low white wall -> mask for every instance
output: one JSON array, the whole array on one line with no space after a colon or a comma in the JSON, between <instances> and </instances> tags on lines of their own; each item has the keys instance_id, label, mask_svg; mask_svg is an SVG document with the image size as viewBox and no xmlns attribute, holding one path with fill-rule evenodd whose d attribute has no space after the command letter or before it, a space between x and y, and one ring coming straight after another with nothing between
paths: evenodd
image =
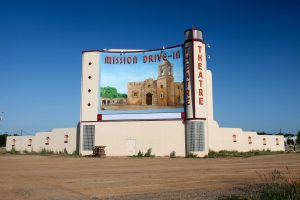
<instances>
[{"instance_id":1,"label":"low white wall","mask_svg":"<svg viewBox=\"0 0 300 200\"><path fill-rule=\"evenodd\" d=\"M51 150L56 152L63 151L64 151L65 148L68 152L68 153L72 153L77 150L76 149L77 133L77 129L75 128L58 128L54 129L50 132L39 132L34 136L8 136L7 139L6 146L6 150L8 151L12 150L13 139L15 139L15 147L14 145L15 150L20 151L25 151L23 150L31 151L35 151L37 152L43 149ZM68 135L68 141L66 144L65 141L65 135ZM49 137L49 143L50 144L46 145L46 138ZM32 140L31 146L27 146L29 145L29 139L33 139Z\"/></svg>"},{"instance_id":2,"label":"low white wall","mask_svg":"<svg viewBox=\"0 0 300 200\"><path fill-rule=\"evenodd\" d=\"M86 122L81 124L81 131L83 125L95 125L95 146L106 146L105 151L107 156L126 156L130 155L130 143L135 143L135 146L133 154L137 154L139 150L145 153L148 148L152 148L152 153L158 156L168 156L173 150L176 152L176 156L185 156L185 127L184 123L180 120L172 121L129 121L107 122L102 122L90 123ZM81 154L84 155L91 154L91 151L82 151L82 143L81 141ZM82 137L82 130L81 132L81 139Z\"/></svg>"},{"instance_id":3,"label":"low white wall","mask_svg":"<svg viewBox=\"0 0 300 200\"><path fill-rule=\"evenodd\" d=\"M220 128L216 121L211 121L209 127L209 146L210 150L216 151L225 150L234 150L238 151L243 152L254 150L263 150L280 151L284 151L284 137L276 135L259 135L255 132L244 132L239 128ZM233 135L236 135L236 143L233 139ZM251 138L251 144L249 144L249 135ZM265 137L266 141L265 146L263 140ZM276 140L278 138L278 146Z\"/></svg>"}]
</instances>

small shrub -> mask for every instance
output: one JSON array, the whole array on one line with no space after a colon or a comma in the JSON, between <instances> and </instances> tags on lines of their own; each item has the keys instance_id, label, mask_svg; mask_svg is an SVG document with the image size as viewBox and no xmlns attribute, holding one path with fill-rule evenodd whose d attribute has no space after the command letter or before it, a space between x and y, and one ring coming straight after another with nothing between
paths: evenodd
<instances>
[{"instance_id":1,"label":"small shrub","mask_svg":"<svg viewBox=\"0 0 300 200\"><path fill-rule=\"evenodd\" d=\"M142 153L140 149L137 155L137 157L143 157L144 156L143 151Z\"/></svg>"},{"instance_id":2,"label":"small shrub","mask_svg":"<svg viewBox=\"0 0 300 200\"><path fill-rule=\"evenodd\" d=\"M258 174L258 175L262 181L262 184L256 185L251 185L247 186L247 191L244 195L240 196L224 196L217 198L220 200L277 200L296 200L300 199L300 179L293 178L288 168L286 168L287 172L284 176L281 172L277 170L273 170L270 174Z\"/></svg>"},{"instance_id":3,"label":"small shrub","mask_svg":"<svg viewBox=\"0 0 300 200\"><path fill-rule=\"evenodd\" d=\"M173 150L170 154L170 158L176 158L176 152Z\"/></svg>"},{"instance_id":4,"label":"small shrub","mask_svg":"<svg viewBox=\"0 0 300 200\"><path fill-rule=\"evenodd\" d=\"M20 154L20 151L16 151L15 148L12 148L12 150L8 152L11 154Z\"/></svg>"},{"instance_id":5,"label":"small shrub","mask_svg":"<svg viewBox=\"0 0 300 200\"><path fill-rule=\"evenodd\" d=\"M186 158L198 158L198 156L197 155L192 153L188 153L186 156Z\"/></svg>"},{"instance_id":6,"label":"small shrub","mask_svg":"<svg viewBox=\"0 0 300 200\"><path fill-rule=\"evenodd\" d=\"M254 150L246 152L230 151L222 150L217 152L210 150L207 156L204 157L209 158L214 158L231 157L248 157L260 155L267 155L280 154L284 153L283 151L279 151L261 150Z\"/></svg>"},{"instance_id":7,"label":"small shrub","mask_svg":"<svg viewBox=\"0 0 300 200\"><path fill-rule=\"evenodd\" d=\"M64 148L64 154L67 155L68 155L68 152L66 148Z\"/></svg>"},{"instance_id":8,"label":"small shrub","mask_svg":"<svg viewBox=\"0 0 300 200\"><path fill-rule=\"evenodd\" d=\"M145 154L144 157L154 157L156 156L152 154L152 148L149 148Z\"/></svg>"},{"instance_id":9,"label":"small shrub","mask_svg":"<svg viewBox=\"0 0 300 200\"><path fill-rule=\"evenodd\" d=\"M38 153L38 154L43 155L55 154L54 153L54 151L46 149L47 148L42 148Z\"/></svg>"},{"instance_id":10,"label":"small shrub","mask_svg":"<svg viewBox=\"0 0 300 200\"><path fill-rule=\"evenodd\" d=\"M30 152L26 149L24 150L23 151L24 154L28 154Z\"/></svg>"}]
</instances>

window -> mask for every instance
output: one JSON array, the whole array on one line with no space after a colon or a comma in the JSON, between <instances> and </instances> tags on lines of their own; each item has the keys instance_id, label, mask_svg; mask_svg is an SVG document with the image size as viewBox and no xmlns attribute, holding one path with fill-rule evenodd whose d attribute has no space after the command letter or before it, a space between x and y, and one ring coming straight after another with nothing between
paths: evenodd
<instances>
[{"instance_id":1,"label":"window","mask_svg":"<svg viewBox=\"0 0 300 200\"><path fill-rule=\"evenodd\" d=\"M48 137L46 137L46 140L45 145L49 145L50 138Z\"/></svg>"},{"instance_id":2,"label":"window","mask_svg":"<svg viewBox=\"0 0 300 200\"><path fill-rule=\"evenodd\" d=\"M95 128L95 126L93 125L83 125L83 150L92 150L92 149L94 145Z\"/></svg>"},{"instance_id":3,"label":"window","mask_svg":"<svg viewBox=\"0 0 300 200\"><path fill-rule=\"evenodd\" d=\"M12 139L12 147L16 146L15 145L16 139Z\"/></svg>"},{"instance_id":4,"label":"window","mask_svg":"<svg viewBox=\"0 0 300 200\"><path fill-rule=\"evenodd\" d=\"M163 85L160 85L160 88L163 88Z\"/></svg>"},{"instance_id":5,"label":"window","mask_svg":"<svg viewBox=\"0 0 300 200\"><path fill-rule=\"evenodd\" d=\"M149 88L152 86L149 84L148 87Z\"/></svg>"},{"instance_id":6,"label":"window","mask_svg":"<svg viewBox=\"0 0 300 200\"><path fill-rule=\"evenodd\" d=\"M248 143L251 144L252 144L252 139L250 135L248 138Z\"/></svg>"},{"instance_id":7,"label":"window","mask_svg":"<svg viewBox=\"0 0 300 200\"><path fill-rule=\"evenodd\" d=\"M160 98L163 98L164 96L164 94L162 92L160 95Z\"/></svg>"},{"instance_id":8,"label":"window","mask_svg":"<svg viewBox=\"0 0 300 200\"><path fill-rule=\"evenodd\" d=\"M276 145L279 145L279 140L280 139L276 138Z\"/></svg>"},{"instance_id":9,"label":"window","mask_svg":"<svg viewBox=\"0 0 300 200\"><path fill-rule=\"evenodd\" d=\"M29 147L32 146L32 139L29 139L28 141L28 145Z\"/></svg>"},{"instance_id":10,"label":"window","mask_svg":"<svg viewBox=\"0 0 300 200\"><path fill-rule=\"evenodd\" d=\"M205 147L204 128L204 122L200 121L192 121L188 123L187 128L187 150L190 151L204 151Z\"/></svg>"},{"instance_id":11,"label":"window","mask_svg":"<svg viewBox=\"0 0 300 200\"><path fill-rule=\"evenodd\" d=\"M233 138L233 142L237 142L236 135L234 133Z\"/></svg>"},{"instance_id":12,"label":"window","mask_svg":"<svg viewBox=\"0 0 300 200\"><path fill-rule=\"evenodd\" d=\"M263 138L263 145L266 145L266 138Z\"/></svg>"},{"instance_id":13,"label":"window","mask_svg":"<svg viewBox=\"0 0 300 200\"><path fill-rule=\"evenodd\" d=\"M68 143L68 139L69 137L70 136L66 135L64 137L64 143Z\"/></svg>"},{"instance_id":14,"label":"window","mask_svg":"<svg viewBox=\"0 0 300 200\"><path fill-rule=\"evenodd\" d=\"M134 92L133 95L133 97L138 97L138 92Z\"/></svg>"}]
</instances>

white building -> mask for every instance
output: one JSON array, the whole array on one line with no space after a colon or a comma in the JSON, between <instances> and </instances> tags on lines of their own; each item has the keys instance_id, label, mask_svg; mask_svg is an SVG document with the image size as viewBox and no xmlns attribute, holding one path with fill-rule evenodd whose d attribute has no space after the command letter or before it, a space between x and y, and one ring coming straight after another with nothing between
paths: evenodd
<instances>
[{"instance_id":1,"label":"white building","mask_svg":"<svg viewBox=\"0 0 300 200\"><path fill-rule=\"evenodd\" d=\"M195 28L185 31L185 44L170 48L146 51L134 50L106 50L84 51L82 55L82 69L81 104L80 122L77 129L55 129L50 133L38 133L34 136L8 136L6 149L10 151L13 147L17 150L32 149L36 151L42 148L47 148L57 151L61 151L66 147L69 153L78 150L81 155L87 155L92 154L92 146L106 146L105 152L107 156L124 156L135 155L139 151L146 152L150 147L156 156L167 156L174 150L177 156L185 156L190 153L196 154L201 157L207 155L209 151L232 150L242 151L261 150L284 151L284 136L259 135L255 132L246 132L239 128L221 128L213 117L212 72L206 68L206 52L201 30ZM145 71L168 59L175 64L167 71L158 73L165 73L165 79L160 81L156 93L158 98L170 98L172 94L166 93L170 87L175 87L169 83L180 76L184 84L185 103L179 108L155 108L151 102L157 100L152 95L152 91L143 91L144 96L139 96L138 91L134 94L139 98L146 98L149 107L143 107L123 105L113 106L106 110L101 109L100 101L101 97L107 98L103 88L108 83L115 84L112 80L122 81L131 75L134 80L138 80L139 76L133 74L146 65ZM121 90L123 86L116 83L117 87ZM69 140L65 143L66 134ZM127 75L119 75L120 71ZM128 107L136 109L128 111ZM28 146L31 138L31 147ZM106 71L111 69L111 74ZM134 69L137 71L129 71Z\"/></svg>"}]
</instances>

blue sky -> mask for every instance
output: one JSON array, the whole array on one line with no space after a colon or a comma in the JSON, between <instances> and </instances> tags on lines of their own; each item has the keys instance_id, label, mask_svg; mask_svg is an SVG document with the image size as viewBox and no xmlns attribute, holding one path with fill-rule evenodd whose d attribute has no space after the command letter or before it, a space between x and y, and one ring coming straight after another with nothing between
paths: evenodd
<instances>
[{"instance_id":1,"label":"blue sky","mask_svg":"<svg viewBox=\"0 0 300 200\"><path fill-rule=\"evenodd\" d=\"M300 77L300 22L299 1L261 1L255 0L235 1L231 0L223 1L116 1L11 1L1 1L0 15L0 113L4 111L4 120L0 122L0 132L14 132L23 129L27 134L59 127L75 127L79 120L80 104L81 50L117 48L142 49L152 49L181 44L183 40L183 31L193 25L204 30L204 40L212 46L206 51L211 58L208 62L208 67L213 73L214 116L222 127L240 127L246 130L254 130L272 132L278 132L279 130L295 132L300 129Z\"/></svg>"}]
</instances>

